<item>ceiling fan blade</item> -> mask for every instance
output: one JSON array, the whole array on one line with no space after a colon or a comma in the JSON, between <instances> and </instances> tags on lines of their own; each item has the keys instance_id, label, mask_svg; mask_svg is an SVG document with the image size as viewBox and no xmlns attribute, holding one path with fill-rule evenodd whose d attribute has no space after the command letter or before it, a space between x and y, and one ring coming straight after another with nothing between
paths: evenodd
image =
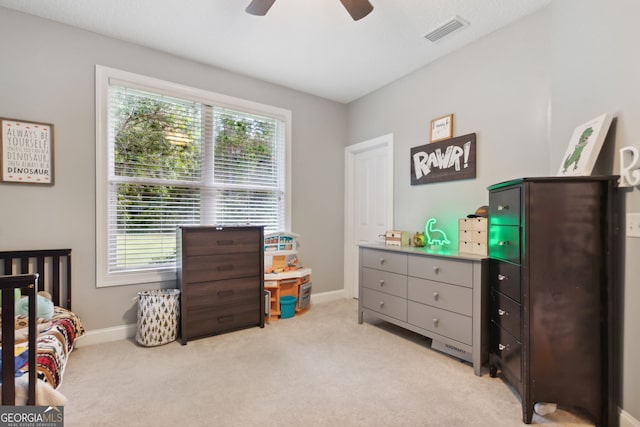
<instances>
[{"instance_id":1,"label":"ceiling fan blade","mask_svg":"<svg viewBox=\"0 0 640 427\"><path fill-rule=\"evenodd\" d=\"M368 0L340 0L343 5L354 20L356 21L363 18L373 11L373 7Z\"/></svg>"},{"instance_id":2,"label":"ceiling fan blade","mask_svg":"<svg viewBox=\"0 0 640 427\"><path fill-rule=\"evenodd\" d=\"M258 16L264 16L269 10L275 1L276 0L252 0L245 10L247 13Z\"/></svg>"}]
</instances>

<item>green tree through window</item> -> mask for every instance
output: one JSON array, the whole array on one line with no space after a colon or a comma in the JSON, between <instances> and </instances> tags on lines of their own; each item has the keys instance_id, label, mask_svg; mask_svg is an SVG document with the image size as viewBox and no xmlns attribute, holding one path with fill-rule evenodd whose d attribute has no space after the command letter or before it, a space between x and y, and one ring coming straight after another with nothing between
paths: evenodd
<instances>
[{"instance_id":1,"label":"green tree through window","mask_svg":"<svg viewBox=\"0 0 640 427\"><path fill-rule=\"evenodd\" d=\"M166 102L140 95L122 95L116 114L118 121L115 127L114 162L116 175L142 179L155 179L171 181L180 181L200 169L201 150L200 111L192 106ZM120 235L133 234L174 233L175 224L194 223L194 218L182 215L184 204L193 204L194 196L193 192L174 185L160 185L149 183L123 183L118 186L117 216L118 220L118 228ZM171 262L173 257L165 255L160 258ZM169 225L167 230L158 223Z\"/></svg>"},{"instance_id":2,"label":"green tree through window","mask_svg":"<svg viewBox=\"0 0 640 427\"><path fill-rule=\"evenodd\" d=\"M111 242L114 250L110 257L113 270L151 268L156 264L175 264L175 230L178 225L197 225L207 222L230 224L261 224L276 231L280 220L268 217L274 215L273 206L280 204L281 192L276 190L281 184L281 162L274 158L278 122L235 111L160 96L126 88L112 91L113 167L112 193L115 197L115 220L112 226Z\"/></svg>"}]
</instances>

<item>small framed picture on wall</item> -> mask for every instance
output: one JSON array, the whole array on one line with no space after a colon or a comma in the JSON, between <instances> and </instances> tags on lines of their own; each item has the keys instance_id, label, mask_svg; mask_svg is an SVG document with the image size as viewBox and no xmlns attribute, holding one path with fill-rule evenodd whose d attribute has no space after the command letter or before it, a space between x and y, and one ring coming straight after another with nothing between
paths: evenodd
<instances>
[{"instance_id":1,"label":"small framed picture on wall","mask_svg":"<svg viewBox=\"0 0 640 427\"><path fill-rule=\"evenodd\" d=\"M5 118L0 118L0 183L19 183L53 185L54 149L53 128L52 124Z\"/></svg>"},{"instance_id":2,"label":"small framed picture on wall","mask_svg":"<svg viewBox=\"0 0 640 427\"><path fill-rule=\"evenodd\" d=\"M452 138L453 118L453 114L450 114L431 120L430 137L430 142L435 142L444 140Z\"/></svg>"}]
</instances>

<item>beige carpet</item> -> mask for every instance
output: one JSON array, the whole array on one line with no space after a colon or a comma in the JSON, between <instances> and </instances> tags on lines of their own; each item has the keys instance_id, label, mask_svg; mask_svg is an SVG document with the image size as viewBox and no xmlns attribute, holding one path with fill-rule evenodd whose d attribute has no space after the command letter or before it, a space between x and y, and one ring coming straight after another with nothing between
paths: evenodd
<instances>
[{"instance_id":1,"label":"beige carpet","mask_svg":"<svg viewBox=\"0 0 640 427\"><path fill-rule=\"evenodd\" d=\"M77 348L70 358L61 390L69 400L65 408L65 426L368 426L471 426L504 427L521 426L521 404L509 387L497 378L475 376L470 365L430 349L429 340L386 323L369 319L362 325L357 324L357 301L345 300L315 305L304 315L272 322L263 329L256 327L190 342L185 347L176 342L152 348L141 347L132 340ZM574 413L559 409L545 418L535 415L534 423L558 426L592 426Z\"/></svg>"}]
</instances>

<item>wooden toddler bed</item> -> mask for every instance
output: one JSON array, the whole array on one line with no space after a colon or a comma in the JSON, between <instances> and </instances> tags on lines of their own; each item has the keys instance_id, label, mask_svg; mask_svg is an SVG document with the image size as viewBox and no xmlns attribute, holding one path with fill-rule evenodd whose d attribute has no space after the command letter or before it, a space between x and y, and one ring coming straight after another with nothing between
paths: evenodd
<instances>
[{"instance_id":1,"label":"wooden toddler bed","mask_svg":"<svg viewBox=\"0 0 640 427\"><path fill-rule=\"evenodd\" d=\"M54 391L61 384L65 366L76 339L84 334L84 329L78 317L71 310L71 249L56 250L10 251L0 252L0 286L2 297L2 375L2 405L28 404L35 405L61 404L47 400L58 400L61 396ZM50 298L53 303L53 311L44 318L39 318L36 303L39 298ZM18 306L15 302L14 289L19 289L23 298L28 298L28 314L15 314ZM49 302L41 300L43 306L50 306ZM36 347L35 353L29 350ZM19 300L25 304L27 300ZM36 366L35 370L29 367Z\"/></svg>"}]
</instances>

